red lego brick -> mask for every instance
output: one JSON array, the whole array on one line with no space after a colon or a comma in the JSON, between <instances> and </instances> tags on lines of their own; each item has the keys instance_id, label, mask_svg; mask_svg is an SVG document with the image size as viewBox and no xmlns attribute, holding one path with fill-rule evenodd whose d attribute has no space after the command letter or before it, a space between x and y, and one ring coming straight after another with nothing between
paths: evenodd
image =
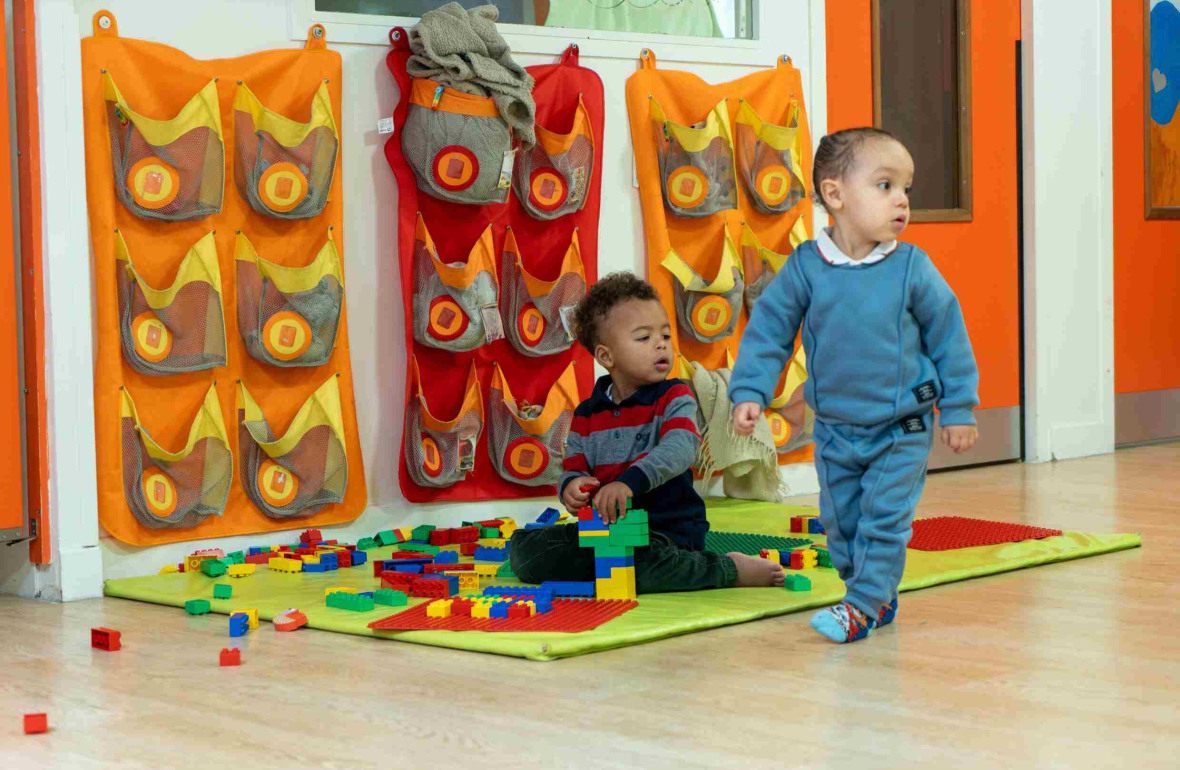
<instances>
[{"instance_id":1,"label":"red lego brick","mask_svg":"<svg viewBox=\"0 0 1180 770\"><path fill-rule=\"evenodd\" d=\"M394 551L385 559L389 560L412 559L424 559L433 560L434 556L428 553L412 551Z\"/></svg>"},{"instance_id":2,"label":"red lego brick","mask_svg":"<svg viewBox=\"0 0 1180 770\"><path fill-rule=\"evenodd\" d=\"M384 560L380 559L375 559L371 562L373 570L373 577L381 577L384 570Z\"/></svg>"},{"instance_id":3,"label":"red lego brick","mask_svg":"<svg viewBox=\"0 0 1180 770\"><path fill-rule=\"evenodd\" d=\"M953 516L914 520L913 525L913 534L908 548L925 551L940 551L1037 539L1062 535L1062 530L1035 527L1025 525Z\"/></svg>"},{"instance_id":4,"label":"red lego brick","mask_svg":"<svg viewBox=\"0 0 1180 770\"><path fill-rule=\"evenodd\" d=\"M453 537L454 529L447 529L441 528L430 531L429 540L429 544L437 546L447 545L454 542Z\"/></svg>"},{"instance_id":5,"label":"red lego brick","mask_svg":"<svg viewBox=\"0 0 1180 770\"><path fill-rule=\"evenodd\" d=\"M511 605L508 609L508 619L529 618L532 616L527 605L521 602L518 602Z\"/></svg>"},{"instance_id":6,"label":"red lego brick","mask_svg":"<svg viewBox=\"0 0 1180 770\"><path fill-rule=\"evenodd\" d=\"M352 552L348 551L338 551L336 552L338 559L338 567L343 568L352 567Z\"/></svg>"},{"instance_id":7,"label":"red lego brick","mask_svg":"<svg viewBox=\"0 0 1180 770\"><path fill-rule=\"evenodd\" d=\"M806 526L802 516L793 516L790 520L790 532L795 533L802 533L806 532Z\"/></svg>"},{"instance_id":8,"label":"red lego brick","mask_svg":"<svg viewBox=\"0 0 1180 770\"><path fill-rule=\"evenodd\" d=\"M527 618L492 619L488 618L473 618L457 614L453 604L451 618L427 618L426 613L427 602L371 623L367 627L381 631L432 630L510 632L559 632L574 633L591 630L638 606L637 600L556 599L551 612Z\"/></svg>"},{"instance_id":9,"label":"red lego brick","mask_svg":"<svg viewBox=\"0 0 1180 770\"><path fill-rule=\"evenodd\" d=\"M460 553L464 556L473 557L476 549L479 547L477 543L464 543L460 545Z\"/></svg>"},{"instance_id":10,"label":"red lego brick","mask_svg":"<svg viewBox=\"0 0 1180 770\"><path fill-rule=\"evenodd\" d=\"M294 553L301 556L304 555L315 555L317 551L313 548L307 547L303 547L295 549Z\"/></svg>"},{"instance_id":11,"label":"red lego brick","mask_svg":"<svg viewBox=\"0 0 1180 770\"><path fill-rule=\"evenodd\" d=\"M480 539L481 532L479 527L471 526L457 529L453 531L452 543L465 543L474 542Z\"/></svg>"},{"instance_id":12,"label":"red lego brick","mask_svg":"<svg viewBox=\"0 0 1180 770\"><path fill-rule=\"evenodd\" d=\"M25 734L35 734L46 733L48 729L47 713L31 713L23 715L23 728Z\"/></svg>"},{"instance_id":13,"label":"red lego brick","mask_svg":"<svg viewBox=\"0 0 1180 770\"><path fill-rule=\"evenodd\" d=\"M91 628L91 646L94 648L109 651L117 651L121 649L121 632L116 630L104 627Z\"/></svg>"},{"instance_id":14,"label":"red lego brick","mask_svg":"<svg viewBox=\"0 0 1180 770\"><path fill-rule=\"evenodd\" d=\"M296 609L292 608L274 617L272 623L276 631L283 632L290 632L307 625L308 620L305 614Z\"/></svg>"},{"instance_id":15,"label":"red lego brick","mask_svg":"<svg viewBox=\"0 0 1180 770\"><path fill-rule=\"evenodd\" d=\"M481 527L493 527L498 528L504 525L504 521L500 519L492 519L476 522Z\"/></svg>"},{"instance_id":16,"label":"red lego brick","mask_svg":"<svg viewBox=\"0 0 1180 770\"><path fill-rule=\"evenodd\" d=\"M263 565L267 565L270 559L276 555L268 551L263 553L253 554L245 556L245 562L248 564Z\"/></svg>"},{"instance_id":17,"label":"red lego brick","mask_svg":"<svg viewBox=\"0 0 1180 770\"><path fill-rule=\"evenodd\" d=\"M414 597L431 598L439 598L437 599L449 598L452 594L450 586L450 581L436 578L423 578L419 577L414 579L410 586L410 595Z\"/></svg>"},{"instance_id":18,"label":"red lego brick","mask_svg":"<svg viewBox=\"0 0 1180 770\"><path fill-rule=\"evenodd\" d=\"M804 569L803 553L800 551L792 551L790 555L790 563L789 568L793 570L800 570Z\"/></svg>"},{"instance_id":19,"label":"red lego brick","mask_svg":"<svg viewBox=\"0 0 1180 770\"><path fill-rule=\"evenodd\" d=\"M423 565L423 574L434 574L457 571L473 571L475 566L474 563L444 563L442 564L435 563Z\"/></svg>"},{"instance_id":20,"label":"red lego brick","mask_svg":"<svg viewBox=\"0 0 1180 770\"><path fill-rule=\"evenodd\" d=\"M382 587L392 588L409 594L411 586L416 578L413 574L393 571L382 571L380 575Z\"/></svg>"},{"instance_id":21,"label":"red lego brick","mask_svg":"<svg viewBox=\"0 0 1180 770\"><path fill-rule=\"evenodd\" d=\"M468 599L458 598L454 598L452 605L452 616L470 617L471 613L471 609L474 602Z\"/></svg>"},{"instance_id":22,"label":"red lego brick","mask_svg":"<svg viewBox=\"0 0 1180 770\"><path fill-rule=\"evenodd\" d=\"M231 666L239 666L241 663L241 656L240 649L236 648L222 648L220 655L220 666L224 667Z\"/></svg>"},{"instance_id":23,"label":"red lego brick","mask_svg":"<svg viewBox=\"0 0 1180 770\"><path fill-rule=\"evenodd\" d=\"M582 521L588 521L593 519L594 517L592 508L587 506L580 509L577 514L577 518Z\"/></svg>"},{"instance_id":24,"label":"red lego brick","mask_svg":"<svg viewBox=\"0 0 1180 770\"><path fill-rule=\"evenodd\" d=\"M323 545L335 546L338 545L338 539L332 539L330 540L322 541L318 544Z\"/></svg>"},{"instance_id":25,"label":"red lego brick","mask_svg":"<svg viewBox=\"0 0 1180 770\"><path fill-rule=\"evenodd\" d=\"M300 536L300 541L303 543L317 542L322 540L322 532L318 529L306 529Z\"/></svg>"}]
</instances>

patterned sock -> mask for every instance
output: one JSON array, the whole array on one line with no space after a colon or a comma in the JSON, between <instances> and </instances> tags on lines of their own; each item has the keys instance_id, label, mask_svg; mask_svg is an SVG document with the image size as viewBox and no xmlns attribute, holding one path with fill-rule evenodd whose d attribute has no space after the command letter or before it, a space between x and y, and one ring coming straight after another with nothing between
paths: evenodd
<instances>
[{"instance_id":1,"label":"patterned sock","mask_svg":"<svg viewBox=\"0 0 1180 770\"><path fill-rule=\"evenodd\" d=\"M867 636L875 625L875 621L868 618L859 610L847 602L842 603L817 612L810 621L812 627L823 636L836 643L844 643L856 641Z\"/></svg>"},{"instance_id":2,"label":"patterned sock","mask_svg":"<svg viewBox=\"0 0 1180 770\"><path fill-rule=\"evenodd\" d=\"M879 628L889 624L893 621L896 615L898 607L898 598L894 597L890 603L882 606L878 615L875 627Z\"/></svg>"}]
</instances>

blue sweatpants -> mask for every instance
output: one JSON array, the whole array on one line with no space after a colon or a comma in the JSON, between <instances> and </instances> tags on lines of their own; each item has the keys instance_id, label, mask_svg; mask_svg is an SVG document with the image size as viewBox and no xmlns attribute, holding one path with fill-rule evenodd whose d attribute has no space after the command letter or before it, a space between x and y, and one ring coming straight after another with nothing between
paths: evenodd
<instances>
[{"instance_id":1,"label":"blue sweatpants","mask_svg":"<svg viewBox=\"0 0 1180 770\"><path fill-rule=\"evenodd\" d=\"M894 599L902 576L915 508L923 490L932 438L932 418L929 414L893 423L871 426L835 425L814 421L815 460L820 486L820 519L826 531L832 563L846 586L846 601L875 619L881 606Z\"/></svg>"}]
</instances>

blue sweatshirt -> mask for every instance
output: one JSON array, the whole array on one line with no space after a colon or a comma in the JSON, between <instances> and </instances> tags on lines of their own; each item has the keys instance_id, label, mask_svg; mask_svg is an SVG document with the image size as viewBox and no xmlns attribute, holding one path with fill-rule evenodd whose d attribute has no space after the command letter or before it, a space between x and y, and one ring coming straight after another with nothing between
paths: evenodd
<instances>
[{"instance_id":1,"label":"blue sweatshirt","mask_svg":"<svg viewBox=\"0 0 1180 770\"><path fill-rule=\"evenodd\" d=\"M831 424L876 425L930 412L937 402L942 426L975 424L973 410L978 404L978 373L959 302L926 253L911 244L899 243L897 249L881 261L866 265L837 265L826 261L813 240L800 244L758 300L742 338L728 393L733 403L756 402L765 408L778 384L801 323L808 373L804 394L817 418Z\"/></svg>"}]
</instances>

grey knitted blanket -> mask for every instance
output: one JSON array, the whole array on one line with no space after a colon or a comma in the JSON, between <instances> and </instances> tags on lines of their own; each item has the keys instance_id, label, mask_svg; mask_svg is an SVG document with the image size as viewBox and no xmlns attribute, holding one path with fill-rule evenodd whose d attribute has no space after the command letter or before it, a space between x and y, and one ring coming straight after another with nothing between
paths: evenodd
<instances>
[{"instance_id":1,"label":"grey knitted blanket","mask_svg":"<svg viewBox=\"0 0 1180 770\"><path fill-rule=\"evenodd\" d=\"M458 2L451 2L439 8L425 13L409 33L409 44L412 54L407 61L407 71L412 77L431 79L462 92L492 97L501 116L515 132L526 148L535 144L535 104L532 94L533 78L511 58L509 46L495 27L499 9L492 5L484 5L466 11Z\"/></svg>"}]
</instances>

